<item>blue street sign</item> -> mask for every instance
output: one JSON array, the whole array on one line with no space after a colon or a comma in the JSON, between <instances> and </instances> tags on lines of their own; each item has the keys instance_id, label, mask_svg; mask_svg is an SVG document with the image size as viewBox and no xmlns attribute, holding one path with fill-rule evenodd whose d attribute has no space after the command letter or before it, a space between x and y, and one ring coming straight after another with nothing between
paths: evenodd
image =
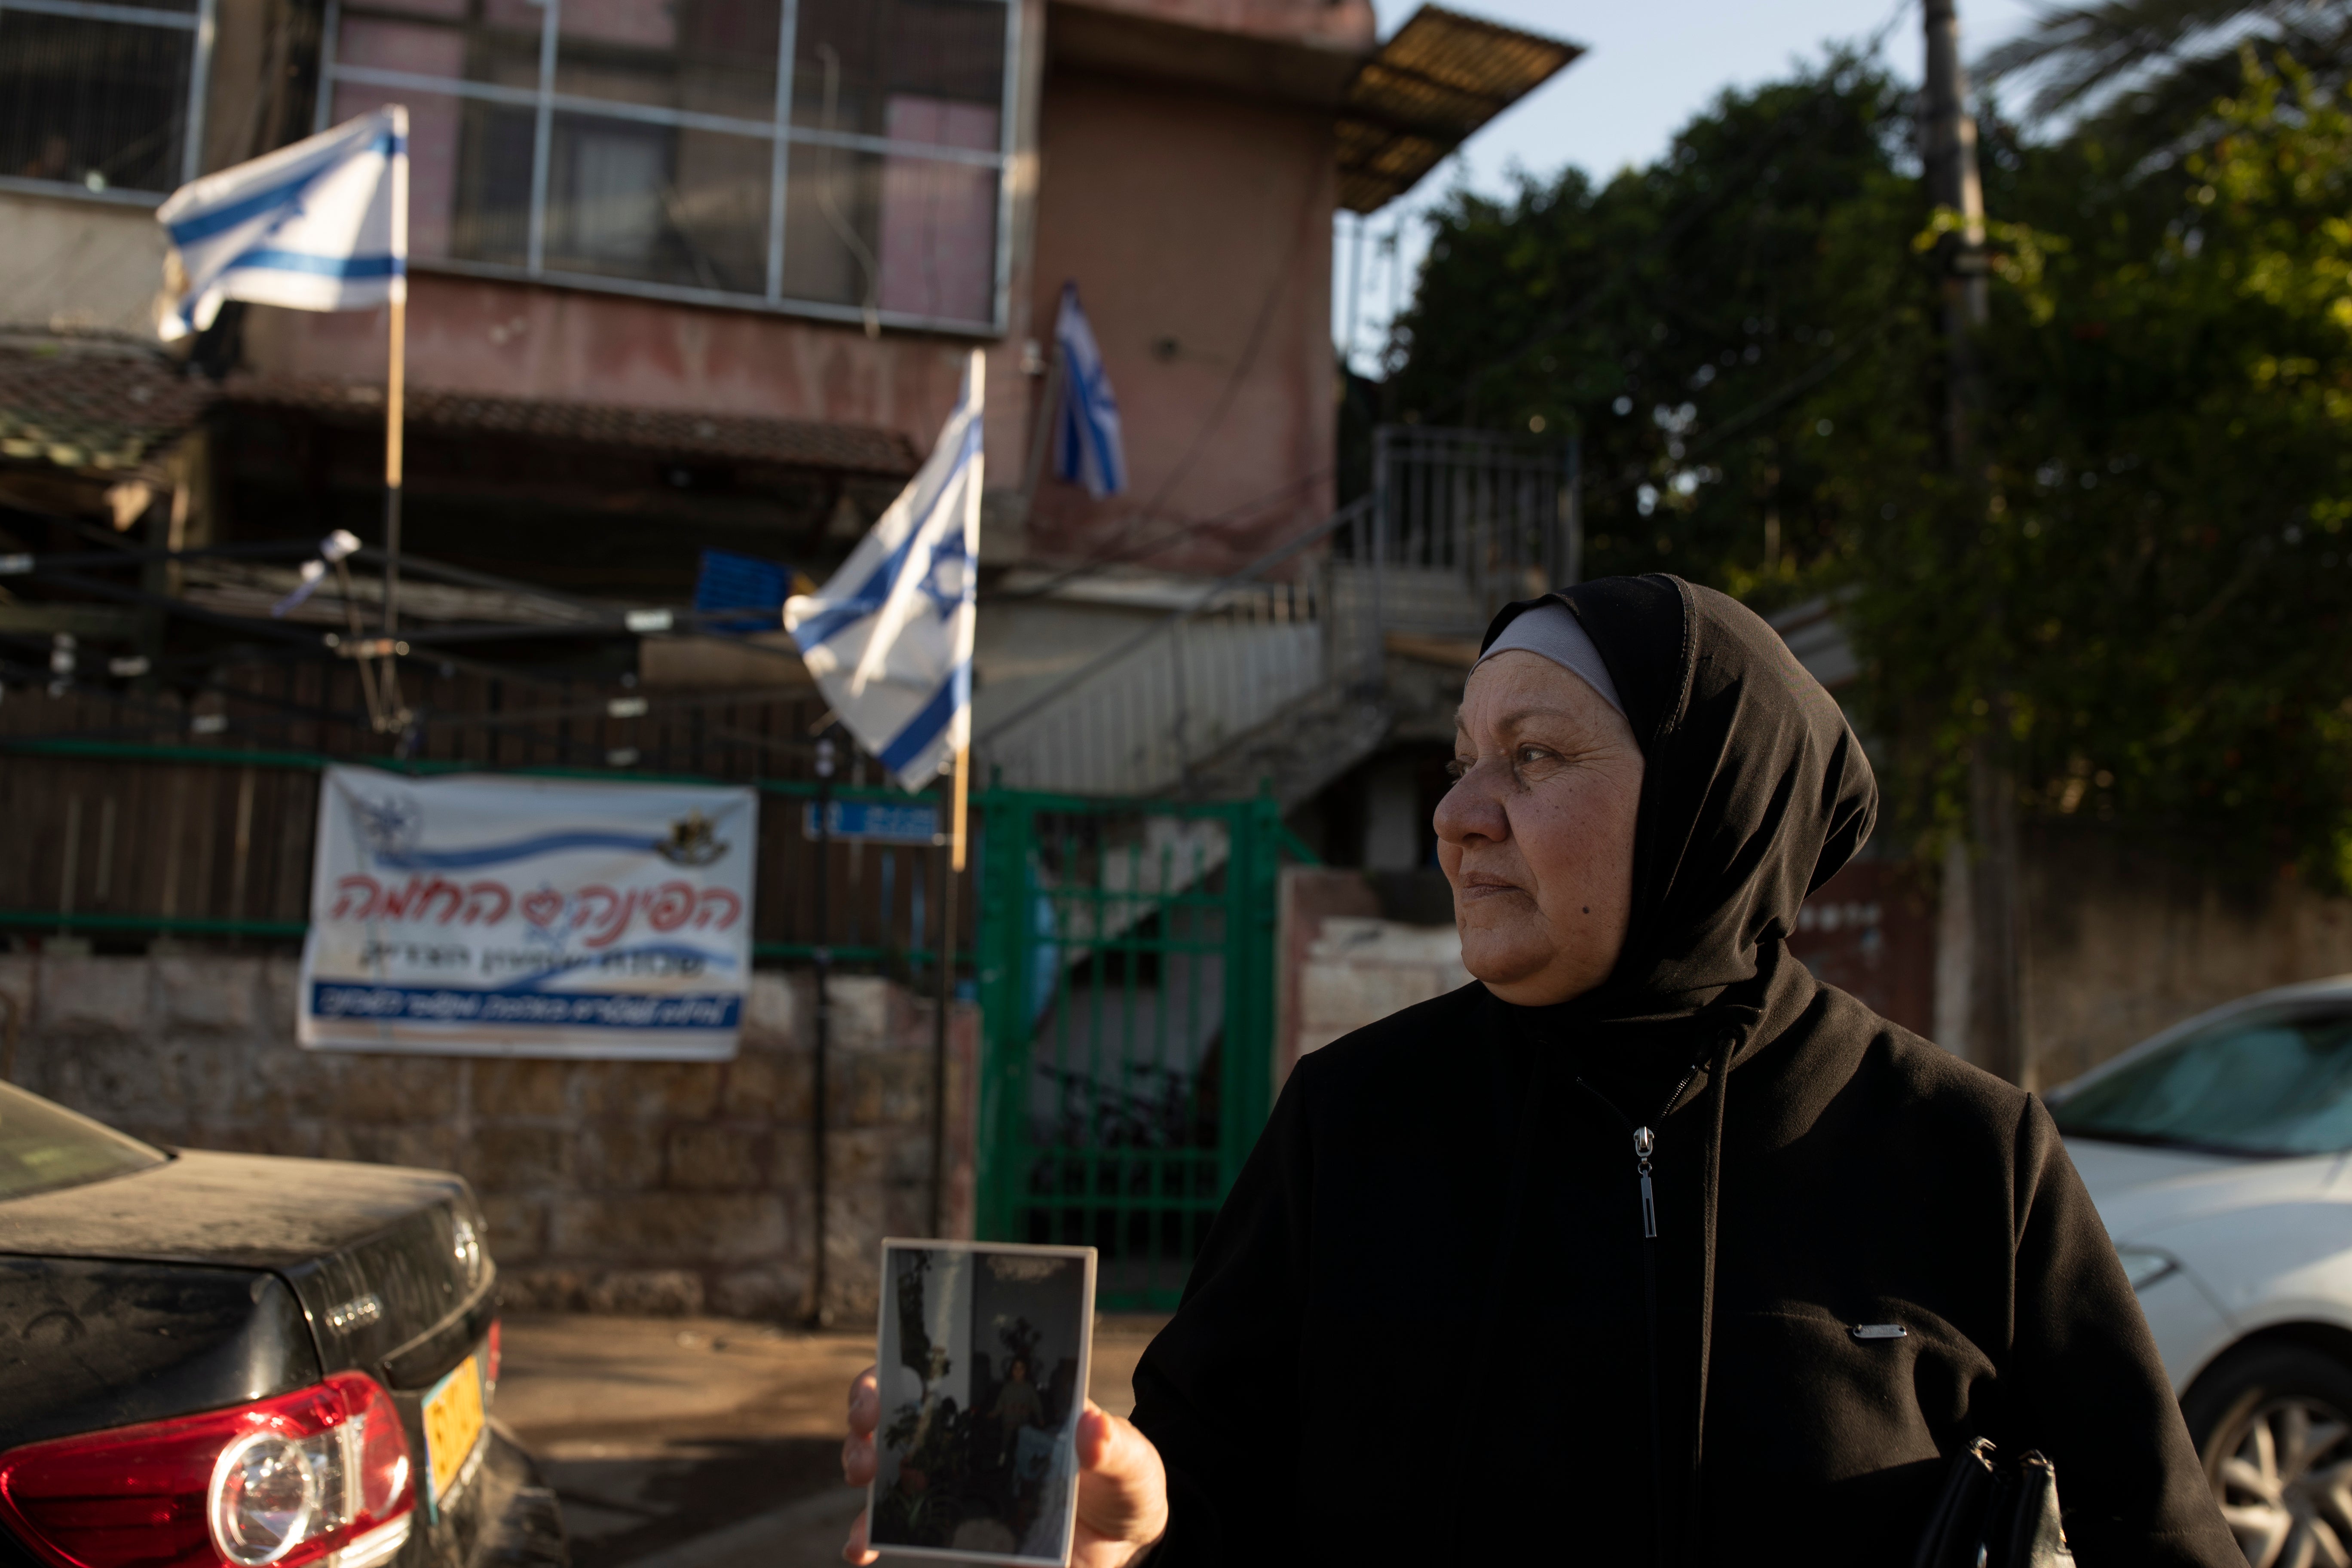
<instances>
[{"instance_id":1,"label":"blue street sign","mask_svg":"<svg viewBox=\"0 0 2352 1568\"><path fill-rule=\"evenodd\" d=\"M826 827L832 839L931 847L946 842L939 831L936 806L928 803L901 805L856 800L835 800L828 803ZM803 835L812 841L819 837L816 805L813 802L803 805Z\"/></svg>"}]
</instances>

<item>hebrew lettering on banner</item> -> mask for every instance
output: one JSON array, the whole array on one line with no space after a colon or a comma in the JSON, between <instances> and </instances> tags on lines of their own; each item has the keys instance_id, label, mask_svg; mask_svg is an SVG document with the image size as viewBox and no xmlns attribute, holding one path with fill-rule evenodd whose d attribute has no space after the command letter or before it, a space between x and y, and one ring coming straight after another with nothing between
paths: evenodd
<instances>
[{"instance_id":1,"label":"hebrew lettering on banner","mask_svg":"<svg viewBox=\"0 0 2352 1568\"><path fill-rule=\"evenodd\" d=\"M749 981L757 805L752 790L469 775L421 779L364 767L329 766L322 778L310 924L303 958L299 1037L310 1048L539 1057L723 1059L733 1056Z\"/></svg>"}]
</instances>

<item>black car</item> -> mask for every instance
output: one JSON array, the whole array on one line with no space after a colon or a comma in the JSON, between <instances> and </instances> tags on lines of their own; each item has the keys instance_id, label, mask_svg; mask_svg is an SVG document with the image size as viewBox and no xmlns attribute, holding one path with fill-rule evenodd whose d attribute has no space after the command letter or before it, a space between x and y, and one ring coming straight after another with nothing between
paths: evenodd
<instances>
[{"instance_id":1,"label":"black car","mask_svg":"<svg viewBox=\"0 0 2352 1568\"><path fill-rule=\"evenodd\" d=\"M0 1084L0 1568L569 1568L558 1509L523 1450L488 1415L500 1361L496 1270L482 1243L483 1221L467 1184L453 1174L357 1164L156 1149L6 1084Z\"/></svg>"}]
</instances>

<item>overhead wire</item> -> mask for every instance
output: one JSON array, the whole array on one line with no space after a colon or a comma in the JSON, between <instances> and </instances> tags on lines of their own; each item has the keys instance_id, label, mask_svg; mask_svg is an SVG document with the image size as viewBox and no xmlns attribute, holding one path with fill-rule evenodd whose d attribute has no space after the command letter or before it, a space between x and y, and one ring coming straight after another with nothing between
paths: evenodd
<instances>
[{"instance_id":1,"label":"overhead wire","mask_svg":"<svg viewBox=\"0 0 2352 1568\"><path fill-rule=\"evenodd\" d=\"M1711 196L1691 205L1646 242L1618 258L1602 282L1522 338L1512 351L1473 368L1461 392L1425 413L1440 416L1472 403L1480 381L1521 363L1559 338L1635 277L1638 264L1667 247L1745 186L1745 179L1780 153L1787 142L1813 128L1795 115L1780 121ZM990 596L1001 600L1045 597L1081 579L1144 558L1194 533L1205 521L1189 521L1138 544L1124 544L1107 553L1066 569L1043 584ZM1876 58L1916 0L1899 0L1864 42L1858 58ZM1209 432L1213 429L1239 377L1230 378L1219 412L1202 426L1180 468L1161 488L1154 505L1187 469ZM1272 496L1317 481L1334 470L1327 467L1279 488ZM1262 310L1252 340L1266 322L1273 299ZM1219 515L1221 519L1258 504L1255 500ZM1402 276L1402 257L1395 256L1390 265ZM1319 522L1304 531L1310 535L1327 531ZM1842 366L1851 354L1833 356Z\"/></svg>"},{"instance_id":2,"label":"overhead wire","mask_svg":"<svg viewBox=\"0 0 2352 1568\"><path fill-rule=\"evenodd\" d=\"M1211 437L1223 423L1262 349L1277 307L1288 291L1311 226L1302 219L1262 300L1241 353L1225 378L1213 405L1196 429L1184 452L1148 501L1129 510L1117 526L1127 529L1159 517L1169 497L1190 473ZM1175 529L1136 545L1121 542L1106 553L1068 570L1054 585L1146 557L1195 530L1262 503L1255 500L1230 508L1208 520L1185 519ZM1312 483L1331 469L1327 468L1285 483L1273 495ZM1004 597L1042 597L1051 588L1040 588ZM1039 416L1053 419L1055 411L1045 408ZM1302 212L1311 214L1313 204L1302 204Z\"/></svg>"}]
</instances>

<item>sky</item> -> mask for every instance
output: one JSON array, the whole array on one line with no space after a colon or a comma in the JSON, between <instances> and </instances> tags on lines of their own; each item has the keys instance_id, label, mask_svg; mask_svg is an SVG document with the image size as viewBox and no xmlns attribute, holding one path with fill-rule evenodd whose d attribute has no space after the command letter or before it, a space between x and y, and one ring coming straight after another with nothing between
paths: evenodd
<instances>
[{"instance_id":1,"label":"sky","mask_svg":"<svg viewBox=\"0 0 2352 1568\"><path fill-rule=\"evenodd\" d=\"M1483 192L1505 193L1514 165L1548 176L1572 162L1602 177L1624 166L1648 163L1664 153L1675 131L1726 87L1754 85L1786 73L1794 60L1818 58L1824 42L1866 39L1888 22L1896 0L1447 0L1472 14L1580 44L1589 52L1485 128L1407 195L1372 216L1365 228L1354 363L1367 372L1385 335L1393 300L1407 299L1427 232L1412 216L1436 203L1457 180ZM1972 58L2030 24L2031 0L1958 0L1964 57ZM1347 342L1348 296L1358 219L1343 212L1336 222L1333 283L1334 340ZM1917 0L1904 0L1904 10L1886 37L1885 55L1900 75L1918 80L1923 47ZM1421 0L1374 0L1383 38L1417 9ZM1402 270L1385 262L1379 245L1402 221Z\"/></svg>"}]
</instances>

